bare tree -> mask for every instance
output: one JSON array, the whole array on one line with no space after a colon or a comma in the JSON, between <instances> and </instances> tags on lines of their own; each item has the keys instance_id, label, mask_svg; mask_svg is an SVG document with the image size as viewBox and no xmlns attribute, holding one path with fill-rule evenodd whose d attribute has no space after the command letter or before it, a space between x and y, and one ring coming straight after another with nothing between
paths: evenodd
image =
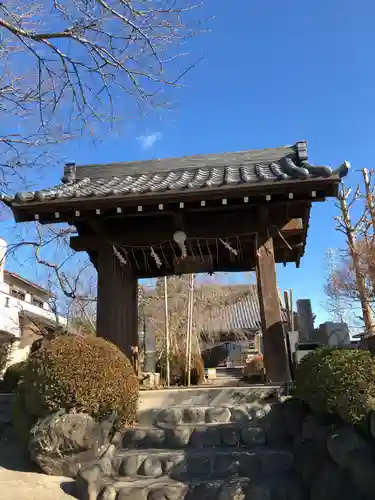
<instances>
[{"instance_id":1,"label":"bare tree","mask_svg":"<svg viewBox=\"0 0 375 500\"><path fill-rule=\"evenodd\" d=\"M0 192L10 194L21 187L29 187L28 166L34 174L37 168L50 168L56 161L56 145L84 133L95 139L104 134L104 128L112 128L121 119L133 117L136 113L159 109L166 104L165 89L182 86L184 74L196 64L197 60L179 63L180 58L188 55L185 49L187 40L201 30L202 23L198 16L200 2L192 4L184 0L45 0L35 3L28 0L0 2L0 108L3 125L0 134ZM73 255L67 242L74 228L42 228L32 225L26 238L22 232L12 242L8 253L13 255L22 247L27 247L39 265L43 266L49 285L61 291L55 294L64 305L83 317L82 321L91 323L92 296L81 288L82 279L91 267L87 261Z\"/></svg>"},{"instance_id":2,"label":"bare tree","mask_svg":"<svg viewBox=\"0 0 375 500\"><path fill-rule=\"evenodd\" d=\"M183 76L195 63L188 62L183 66L177 63L178 58L187 54L182 51L182 45L200 29L200 23L195 16L196 6L180 0L66 0L46 0L36 3L25 0L0 2L0 108L3 126L0 135L0 187L3 192L12 188L12 177L15 172L20 176L18 166L44 164L51 145L68 139L75 133L84 131L97 138L98 124L102 131L103 122L111 126L120 118L133 116L137 109L145 111L144 104L156 108L164 103L165 87L181 86Z\"/></svg>"},{"instance_id":3,"label":"bare tree","mask_svg":"<svg viewBox=\"0 0 375 500\"><path fill-rule=\"evenodd\" d=\"M362 168L363 186L358 186L352 196L351 190L342 186L339 195L339 203L340 215L335 218L337 222L337 230L344 233L347 247L341 265L332 271L326 284L326 291L331 300L339 298L343 299L349 307L359 305L362 313L360 317L365 326L364 337L370 350L375 353L375 323L373 306L375 301L375 220L374 187L372 183L372 173ZM354 205L360 214L354 223L352 220L351 213Z\"/></svg>"}]
</instances>

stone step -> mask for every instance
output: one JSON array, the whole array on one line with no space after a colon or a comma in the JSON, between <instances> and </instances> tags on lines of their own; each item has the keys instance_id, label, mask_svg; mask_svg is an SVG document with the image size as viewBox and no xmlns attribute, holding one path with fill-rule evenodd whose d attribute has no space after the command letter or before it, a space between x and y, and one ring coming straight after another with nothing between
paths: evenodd
<instances>
[{"instance_id":1,"label":"stone step","mask_svg":"<svg viewBox=\"0 0 375 500\"><path fill-rule=\"evenodd\" d=\"M152 478L132 479L118 477L113 480L107 477L89 485L85 477L85 473L80 472L75 483L74 495L81 500L137 500L236 500L244 499L249 500L271 499L276 500L308 500L308 495L301 484L300 479L293 474L274 475L270 476L260 475L254 479L238 476L199 478L193 478L183 481L179 481L166 477L156 479Z\"/></svg>"},{"instance_id":2,"label":"stone step","mask_svg":"<svg viewBox=\"0 0 375 500\"><path fill-rule=\"evenodd\" d=\"M123 448L133 449L160 448L170 449L220 447L254 447L261 446L266 444L266 432L264 428L247 421L244 422L216 424L184 424L176 426L154 427L156 426L137 426L126 430L123 435L121 442Z\"/></svg>"},{"instance_id":3,"label":"stone step","mask_svg":"<svg viewBox=\"0 0 375 500\"><path fill-rule=\"evenodd\" d=\"M169 449L120 450L116 453L113 464L115 474L123 477L134 478L146 477L153 478L168 476L177 480L186 480L190 478L206 478L233 475L240 475L255 478L263 474L269 475L289 472L293 466L293 453L285 449L275 449L265 446L252 449L236 448L210 448L173 450Z\"/></svg>"},{"instance_id":4,"label":"stone step","mask_svg":"<svg viewBox=\"0 0 375 500\"><path fill-rule=\"evenodd\" d=\"M166 408L153 408L138 415L137 419L139 424L161 426L166 424L171 425L178 425L191 423L198 424L213 423L211 424L245 421L258 421L271 411L272 403L264 402L255 402L250 404L228 405L184 405L170 406Z\"/></svg>"}]
</instances>

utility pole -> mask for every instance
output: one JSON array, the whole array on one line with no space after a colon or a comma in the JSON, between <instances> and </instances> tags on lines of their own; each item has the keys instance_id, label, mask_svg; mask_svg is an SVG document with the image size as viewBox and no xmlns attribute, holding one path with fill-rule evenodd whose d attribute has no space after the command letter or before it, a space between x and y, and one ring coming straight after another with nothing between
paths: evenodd
<instances>
[{"instance_id":1,"label":"utility pole","mask_svg":"<svg viewBox=\"0 0 375 500\"><path fill-rule=\"evenodd\" d=\"M191 274L189 278L188 306L187 337L187 343L186 347L187 355L186 361L187 365L187 385L190 386L191 384L191 369L192 347L192 341L193 319L194 297L194 274Z\"/></svg>"},{"instance_id":2,"label":"utility pole","mask_svg":"<svg viewBox=\"0 0 375 500\"><path fill-rule=\"evenodd\" d=\"M166 275L164 278L164 291L165 325L165 338L166 360L166 370L167 386L170 387L170 348L169 327L168 304L168 281Z\"/></svg>"}]
</instances>

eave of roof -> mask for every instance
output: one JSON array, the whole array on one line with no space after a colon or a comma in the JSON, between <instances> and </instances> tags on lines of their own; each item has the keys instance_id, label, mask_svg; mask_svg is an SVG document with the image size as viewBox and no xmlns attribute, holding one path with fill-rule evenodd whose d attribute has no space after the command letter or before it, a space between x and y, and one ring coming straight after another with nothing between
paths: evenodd
<instances>
[{"instance_id":1,"label":"eave of roof","mask_svg":"<svg viewBox=\"0 0 375 500\"><path fill-rule=\"evenodd\" d=\"M4 274L8 275L39 291L43 293L44 295L48 296L52 296L51 292L48 290L30 281L16 273L6 270L4 270Z\"/></svg>"},{"instance_id":2,"label":"eave of roof","mask_svg":"<svg viewBox=\"0 0 375 500\"><path fill-rule=\"evenodd\" d=\"M313 166L307 160L307 143L303 141L294 145L280 148L260 150L252 150L236 153L228 153L139 162L101 165L76 166L72 163L66 166L62 184L42 191L17 193L14 198L3 196L2 201L14 209L30 208L53 203L63 204L101 199L116 200L120 199L137 201L146 196L167 196L174 193L205 193L217 190L244 188L249 189L265 188L306 181L338 182L348 171L349 164L345 163L335 171L326 166Z\"/></svg>"}]
</instances>

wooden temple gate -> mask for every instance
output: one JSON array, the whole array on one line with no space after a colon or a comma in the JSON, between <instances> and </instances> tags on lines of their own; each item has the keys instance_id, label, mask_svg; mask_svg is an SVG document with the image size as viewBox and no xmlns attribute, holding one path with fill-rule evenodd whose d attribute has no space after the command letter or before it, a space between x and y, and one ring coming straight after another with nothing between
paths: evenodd
<instances>
[{"instance_id":1,"label":"wooden temple gate","mask_svg":"<svg viewBox=\"0 0 375 500\"><path fill-rule=\"evenodd\" d=\"M98 273L97 334L117 344L130 358L138 340L137 301L137 279L194 272L199 273L256 271L264 342L264 357L268 381L283 382L289 379L288 366L275 269L275 263L294 263L298 266L304 253L311 205L337 195L341 177L347 173L348 165L344 164L335 171L325 166L313 166L308 163L306 142L299 142L293 146L271 149L118 164L79 166L66 164L62 185L32 193L19 193L13 198L4 198L19 222L36 220L41 223L66 222L76 227L78 235L71 238L71 246L75 251L87 251Z\"/></svg>"}]
</instances>

